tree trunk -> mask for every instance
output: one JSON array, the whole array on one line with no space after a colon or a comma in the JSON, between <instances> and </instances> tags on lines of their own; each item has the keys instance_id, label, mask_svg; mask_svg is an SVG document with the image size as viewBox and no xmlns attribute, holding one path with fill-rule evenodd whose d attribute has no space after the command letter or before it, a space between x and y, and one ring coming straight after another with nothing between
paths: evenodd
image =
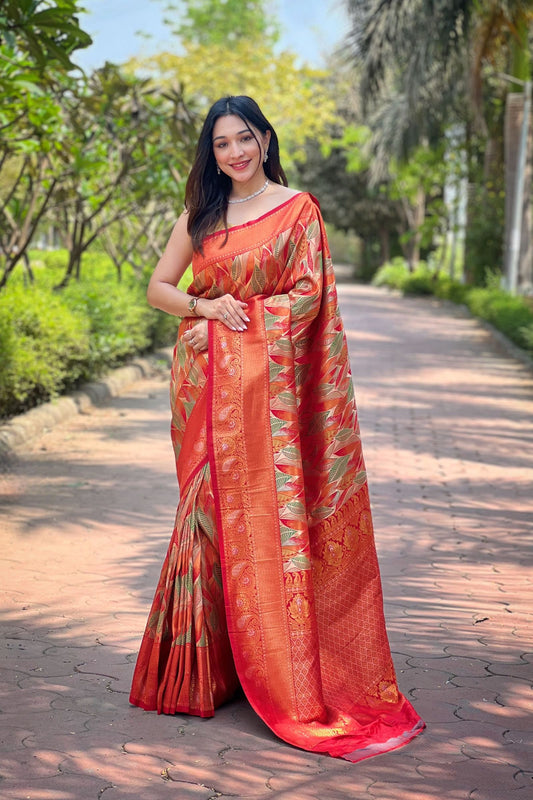
<instances>
[{"instance_id":1,"label":"tree trunk","mask_svg":"<svg viewBox=\"0 0 533 800\"><path fill-rule=\"evenodd\" d=\"M380 253L380 266L390 261L390 232L388 228L382 226L379 229Z\"/></svg>"},{"instance_id":2,"label":"tree trunk","mask_svg":"<svg viewBox=\"0 0 533 800\"><path fill-rule=\"evenodd\" d=\"M516 198L516 185L518 178L520 147L522 132L524 104L525 97L524 93L509 93L506 98L505 129L505 225L504 273L509 287L511 274L513 226ZM532 146L531 141L531 125L529 121L526 157L526 167L524 179L524 191L522 203L520 232L514 234L520 236L519 243L517 286L518 291L523 288L530 287L532 283L531 205L531 180L532 176L531 161Z\"/></svg>"},{"instance_id":3,"label":"tree trunk","mask_svg":"<svg viewBox=\"0 0 533 800\"><path fill-rule=\"evenodd\" d=\"M425 218L426 202L426 196L424 188L420 186L417 192L415 203L411 208L410 219L411 238L408 244L408 259L410 271L414 271L418 266L420 259L421 229Z\"/></svg>"}]
</instances>

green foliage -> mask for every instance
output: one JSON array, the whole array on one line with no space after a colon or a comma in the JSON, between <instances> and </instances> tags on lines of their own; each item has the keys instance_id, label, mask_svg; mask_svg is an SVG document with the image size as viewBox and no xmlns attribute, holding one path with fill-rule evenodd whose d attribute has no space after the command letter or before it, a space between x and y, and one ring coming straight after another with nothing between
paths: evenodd
<instances>
[{"instance_id":1,"label":"green foliage","mask_svg":"<svg viewBox=\"0 0 533 800\"><path fill-rule=\"evenodd\" d=\"M112 367L138 352L142 352L147 349L150 343L151 311L144 299L144 295L139 286L124 283L110 282L103 283L93 277L88 281L71 283L64 292L63 299L79 318L87 317L90 322L90 353L88 367L91 374L98 374L106 367Z\"/></svg>"},{"instance_id":2,"label":"green foliage","mask_svg":"<svg viewBox=\"0 0 533 800\"><path fill-rule=\"evenodd\" d=\"M184 9L182 3L178 6L171 2L167 4L167 12L178 11L179 24L175 25L172 17L167 17L167 22L182 41L210 45L227 45L243 39L253 41L262 46L267 42L271 44L277 39L276 31L265 8L265 0L187 0Z\"/></svg>"},{"instance_id":3,"label":"green foliage","mask_svg":"<svg viewBox=\"0 0 533 800\"><path fill-rule=\"evenodd\" d=\"M501 289L487 288L472 288L467 295L467 304L473 314L487 320L519 346L533 351L531 337L531 331L533 331L533 310L523 297L513 296Z\"/></svg>"},{"instance_id":4,"label":"green foliage","mask_svg":"<svg viewBox=\"0 0 533 800\"><path fill-rule=\"evenodd\" d=\"M337 229L332 225L326 224L328 242L330 247L332 258L334 263L345 264L351 264L355 266L360 266L361 251L361 243L356 235Z\"/></svg>"},{"instance_id":5,"label":"green foliage","mask_svg":"<svg viewBox=\"0 0 533 800\"><path fill-rule=\"evenodd\" d=\"M445 299L458 304L465 304L467 296L469 291L469 287L457 281L452 279L445 275L440 275L438 280L435 284L434 290L434 294L441 299Z\"/></svg>"},{"instance_id":6,"label":"green foliage","mask_svg":"<svg viewBox=\"0 0 533 800\"><path fill-rule=\"evenodd\" d=\"M407 262L402 257L397 257L381 267L373 278L372 283L377 286L388 286L401 291L407 295L430 295L435 293L436 286L438 282L438 278L425 262L420 262L418 266L414 271L410 271Z\"/></svg>"},{"instance_id":7,"label":"green foliage","mask_svg":"<svg viewBox=\"0 0 533 800\"><path fill-rule=\"evenodd\" d=\"M73 312L60 297L33 287L12 286L0 296L0 416L7 416L19 412L47 399L86 375L87 363L90 351L89 326L88 319Z\"/></svg>"},{"instance_id":8,"label":"green foliage","mask_svg":"<svg viewBox=\"0 0 533 800\"><path fill-rule=\"evenodd\" d=\"M4 43L12 53L21 52L26 53L41 70L57 61L64 69L72 69L76 66L70 61L70 56L74 50L87 47L92 43L91 37L79 27L77 16L81 8L76 0L55 0L53 6L46 0L3 0L0 9L0 44Z\"/></svg>"},{"instance_id":9,"label":"green foliage","mask_svg":"<svg viewBox=\"0 0 533 800\"><path fill-rule=\"evenodd\" d=\"M531 322L520 329L521 336L525 344L524 345L527 350L533 353L533 322Z\"/></svg>"},{"instance_id":10,"label":"green foliage","mask_svg":"<svg viewBox=\"0 0 533 800\"><path fill-rule=\"evenodd\" d=\"M422 263L418 268L408 275L403 283L402 288L403 293L407 295L429 295L434 294L437 281L437 277L427 269L427 266Z\"/></svg>"},{"instance_id":11,"label":"green foliage","mask_svg":"<svg viewBox=\"0 0 533 800\"><path fill-rule=\"evenodd\" d=\"M238 38L229 48L226 41L209 43L201 41L187 41L175 52L161 53L147 59L132 59L127 67L139 75L150 75L156 84L166 90L177 85L181 86L186 97L191 98L204 113L212 102L226 95L250 95L257 101L279 135L281 159L285 169L290 168L294 162L305 158L305 145L308 140L320 144L329 139L328 128L337 121L334 100L326 84L327 72L299 64L295 54L287 51L277 53L271 41L262 41L260 46L248 37Z\"/></svg>"},{"instance_id":12,"label":"green foliage","mask_svg":"<svg viewBox=\"0 0 533 800\"><path fill-rule=\"evenodd\" d=\"M376 286L387 286L394 289L401 290L406 279L409 275L409 271L407 263L403 257L396 257L391 261L386 263L378 269L371 283Z\"/></svg>"},{"instance_id":13,"label":"green foliage","mask_svg":"<svg viewBox=\"0 0 533 800\"><path fill-rule=\"evenodd\" d=\"M169 345L175 341L179 319L148 307L145 297L147 275L141 282L136 279L131 269L125 269L121 283L108 257L90 253L91 279L71 283L62 293L54 292L52 286L64 267L66 251L39 253L39 262L34 262L36 285L27 288L20 277L11 281L0 297L0 417L6 417L23 411L75 386L81 381L97 377L104 371L151 347ZM185 289L191 282L190 268L179 284Z\"/></svg>"},{"instance_id":14,"label":"green foliage","mask_svg":"<svg viewBox=\"0 0 533 800\"><path fill-rule=\"evenodd\" d=\"M469 223L466 232L465 251L467 255L465 266L469 283L475 286L484 286L486 282L488 273L496 268L501 269L503 262L504 230L504 193L496 191L490 187L477 191L471 199L472 206Z\"/></svg>"}]
</instances>

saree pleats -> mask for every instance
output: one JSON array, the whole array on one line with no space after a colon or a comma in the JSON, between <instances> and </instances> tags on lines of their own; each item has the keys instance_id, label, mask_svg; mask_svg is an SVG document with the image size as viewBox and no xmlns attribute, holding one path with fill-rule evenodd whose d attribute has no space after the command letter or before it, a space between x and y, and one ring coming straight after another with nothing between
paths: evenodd
<instances>
[{"instance_id":1,"label":"saree pleats","mask_svg":"<svg viewBox=\"0 0 533 800\"><path fill-rule=\"evenodd\" d=\"M202 355L195 359L179 345L175 349L171 386L172 421L171 434L176 453L180 498L174 528L151 609L133 677L130 702L143 708L169 714L181 712L204 717L213 716L215 708L231 697L238 686L226 625L214 499L206 453L205 384L207 361Z\"/></svg>"},{"instance_id":2,"label":"saree pleats","mask_svg":"<svg viewBox=\"0 0 533 800\"><path fill-rule=\"evenodd\" d=\"M210 298L229 292L248 303L249 328L241 334L216 321L209 322L209 355L194 357L183 344L177 347L173 373L173 434L180 487L178 517L136 669L137 704L167 712L180 711L208 715L236 689L237 677L254 709L281 739L304 749L357 761L402 745L422 730L424 724L398 688L384 622L382 593L363 456L344 331L339 312L327 242L316 200L302 193L253 223L230 229L227 243L221 248L223 234L213 234L204 241L204 254L193 259L194 281L188 292ZM184 321L180 333L194 320Z\"/></svg>"}]
</instances>

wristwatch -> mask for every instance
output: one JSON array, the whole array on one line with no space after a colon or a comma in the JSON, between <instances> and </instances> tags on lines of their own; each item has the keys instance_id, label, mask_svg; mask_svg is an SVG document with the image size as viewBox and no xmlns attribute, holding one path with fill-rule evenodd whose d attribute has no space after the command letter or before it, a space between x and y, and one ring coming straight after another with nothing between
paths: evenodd
<instances>
[{"instance_id":1,"label":"wristwatch","mask_svg":"<svg viewBox=\"0 0 533 800\"><path fill-rule=\"evenodd\" d=\"M194 297L189 301L188 305L188 309L191 313L192 314L196 316L196 306L198 302L199 297Z\"/></svg>"}]
</instances>

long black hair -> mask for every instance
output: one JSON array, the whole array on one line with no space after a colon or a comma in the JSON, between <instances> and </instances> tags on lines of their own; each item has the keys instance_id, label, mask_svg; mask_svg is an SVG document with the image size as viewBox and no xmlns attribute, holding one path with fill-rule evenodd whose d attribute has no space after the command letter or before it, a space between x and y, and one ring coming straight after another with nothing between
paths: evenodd
<instances>
[{"instance_id":1,"label":"long black hair","mask_svg":"<svg viewBox=\"0 0 533 800\"><path fill-rule=\"evenodd\" d=\"M231 178L222 172L218 175L216 161L213 150L213 127L220 116L236 115L249 127L253 126L264 135L269 130L271 135L267 151L268 159L263 165L266 176L270 181L287 186L288 182L280 163L278 138L273 128L263 114L257 103L249 96L225 96L214 103L207 114L199 139L195 159L186 185L185 198L185 205L188 212L187 226L195 251L202 251L202 243L205 236L214 231L222 220L226 231L226 242L228 233L227 218L228 197L232 186ZM258 143L261 152L263 148L252 128L250 131Z\"/></svg>"}]
</instances>

